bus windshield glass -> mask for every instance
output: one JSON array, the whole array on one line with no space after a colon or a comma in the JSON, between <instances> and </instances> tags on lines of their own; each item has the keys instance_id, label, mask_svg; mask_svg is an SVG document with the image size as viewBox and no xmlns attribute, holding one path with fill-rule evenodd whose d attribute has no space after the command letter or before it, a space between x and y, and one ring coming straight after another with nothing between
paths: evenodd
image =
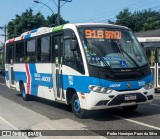
<instances>
[{"instance_id":1,"label":"bus windshield glass","mask_svg":"<svg viewBox=\"0 0 160 139\"><path fill-rule=\"evenodd\" d=\"M82 42L85 52L87 58L88 64L100 67L119 68L137 68L147 64L146 56L145 55L143 49L133 34L130 30L115 29L101 28L80 28L79 31Z\"/></svg>"}]
</instances>

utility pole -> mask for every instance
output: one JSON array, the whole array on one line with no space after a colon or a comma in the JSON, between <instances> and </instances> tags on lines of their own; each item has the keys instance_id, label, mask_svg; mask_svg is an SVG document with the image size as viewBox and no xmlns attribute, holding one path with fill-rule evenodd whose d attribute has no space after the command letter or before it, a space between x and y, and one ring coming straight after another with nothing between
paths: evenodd
<instances>
[{"instance_id":1,"label":"utility pole","mask_svg":"<svg viewBox=\"0 0 160 139\"><path fill-rule=\"evenodd\" d=\"M4 28L4 31L5 43L7 39L7 29L6 24Z\"/></svg>"},{"instance_id":2,"label":"utility pole","mask_svg":"<svg viewBox=\"0 0 160 139\"><path fill-rule=\"evenodd\" d=\"M4 34L1 35L5 37L5 43L7 39L7 29L6 25L2 27L0 27L0 29L4 31Z\"/></svg>"},{"instance_id":3,"label":"utility pole","mask_svg":"<svg viewBox=\"0 0 160 139\"><path fill-rule=\"evenodd\" d=\"M56 5L58 9L58 13L57 17L56 21L57 19L56 23L57 21L57 25L60 25L60 10L63 5L68 2L72 2L72 0L58 0L58 5L57 2L56 4L54 0L53 1ZM34 0L35 3L40 3L44 5L49 8L52 12L53 13L54 13L52 9L45 3L41 2L37 0ZM65 3L61 5L61 1L64 1Z\"/></svg>"},{"instance_id":4,"label":"utility pole","mask_svg":"<svg viewBox=\"0 0 160 139\"><path fill-rule=\"evenodd\" d=\"M60 25L60 9L64 4L61 6L61 2L59 1L65 1L67 3L68 2L72 2L72 0L58 0L58 10L57 21L57 25Z\"/></svg>"},{"instance_id":5,"label":"utility pole","mask_svg":"<svg viewBox=\"0 0 160 139\"><path fill-rule=\"evenodd\" d=\"M61 5L60 4L60 0L58 0L58 12L57 21L57 25L60 25L60 11Z\"/></svg>"}]
</instances>

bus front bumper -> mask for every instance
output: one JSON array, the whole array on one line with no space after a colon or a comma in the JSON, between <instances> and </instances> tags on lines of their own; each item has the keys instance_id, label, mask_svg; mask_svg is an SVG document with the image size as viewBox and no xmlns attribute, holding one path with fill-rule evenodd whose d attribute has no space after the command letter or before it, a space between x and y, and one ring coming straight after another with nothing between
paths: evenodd
<instances>
[{"instance_id":1,"label":"bus front bumper","mask_svg":"<svg viewBox=\"0 0 160 139\"><path fill-rule=\"evenodd\" d=\"M138 90L128 91L121 91L121 92L113 90L110 94L107 94L99 93L91 91L90 93L86 94L82 94L84 95L86 96L84 97L83 95L83 100L82 97L81 97L82 93L79 93L79 97L81 98L81 107L84 109L91 110L101 109L114 108L112 107L126 106L145 103L150 103L154 98L155 92L154 88L147 90L146 90L143 88L142 88Z\"/></svg>"}]
</instances>

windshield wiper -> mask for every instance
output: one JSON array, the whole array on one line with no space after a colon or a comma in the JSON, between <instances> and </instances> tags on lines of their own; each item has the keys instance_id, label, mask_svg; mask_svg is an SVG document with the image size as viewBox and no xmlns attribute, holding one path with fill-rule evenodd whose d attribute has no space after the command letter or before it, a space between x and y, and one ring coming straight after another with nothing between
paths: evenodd
<instances>
[{"instance_id":1,"label":"windshield wiper","mask_svg":"<svg viewBox=\"0 0 160 139\"><path fill-rule=\"evenodd\" d=\"M139 70L140 70L140 67L137 63L128 53L124 51L122 47L117 43L117 45L119 49L122 53L126 54L129 59L134 63Z\"/></svg>"},{"instance_id":2,"label":"windshield wiper","mask_svg":"<svg viewBox=\"0 0 160 139\"><path fill-rule=\"evenodd\" d=\"M98 58L102 60L100 61L104 61L103 62L108 68L110 72L111 70L111 68L108 64L100 55L97 51L98 50L93 49L95 48L89 48L94 52L95 52Z\"/></svg>"}]
</instances>

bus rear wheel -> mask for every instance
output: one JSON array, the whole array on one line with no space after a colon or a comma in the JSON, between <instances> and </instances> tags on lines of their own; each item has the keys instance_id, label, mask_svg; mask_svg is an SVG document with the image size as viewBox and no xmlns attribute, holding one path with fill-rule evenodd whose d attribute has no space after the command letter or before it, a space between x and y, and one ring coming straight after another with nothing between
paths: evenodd
<instances>
[{"instance_id":1,"label":"bus rear wheel","mask_svg":"<svg viewBox=\"0 0 160 139\"><path fill-rule=\"evenodd\" d=\"M129 106L123 106L123 109L127 112L131 112L137 109L138 107L138 105L133 105Z\"/></svg>"},{"instance_id":2,"label":"bus rear wheel","mask_svg":"<svg viewBox=\"0 0 160 139\"><path fill-rule=\"evenodd\" d=\"M73 94L72 99L71 105L73 113L75 114L75 116L82 119L85 118L86 110L82 109L81 110L80 102L78 98L78 95L77 94Z\"/></svg>"},{"instance_id":3,"label":"bus rear wheel","mask_svg":"<svg viewBox=\"0 0 160 139\"><path fill-rule=\"evenodd\" d=\"M24 101L28 101L29 100L29 96L30 95L26 94L25 88L23 83L21 83L20 86L20 90L22 97L22 98Z\"/></svg>"}]
</instances>

